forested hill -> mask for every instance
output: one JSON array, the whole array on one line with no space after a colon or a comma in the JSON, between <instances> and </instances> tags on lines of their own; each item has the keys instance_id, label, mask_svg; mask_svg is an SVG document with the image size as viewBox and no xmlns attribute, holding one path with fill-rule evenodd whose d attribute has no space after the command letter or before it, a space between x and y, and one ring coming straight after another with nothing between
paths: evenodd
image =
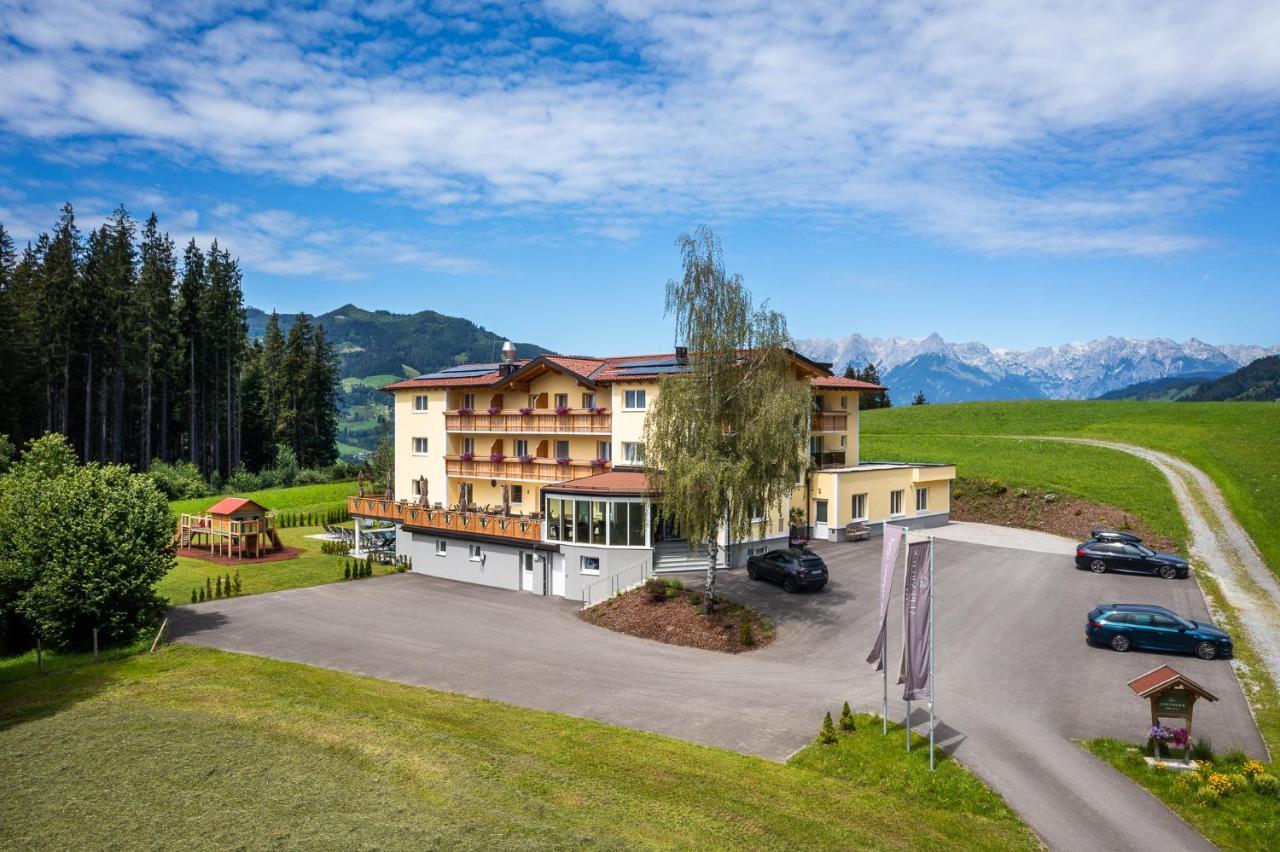
<instances>
[{"instance_id":1,"label":"forested hill","mask_svg":"<svg viewBox=\"0 0 1280 852\"><path fill-rule=\"evenodd\" d=\"M412 314L398 314L385 311L370 311L348 304L313 318L316 324L324 327L327 338L341 358L340 375L345 378L385 374L400 376L432 370L461 363L487 362L497 359L504 337L463 318L446 316L433 311L423 311ZM250 338L261 338L269 313L250 307L247 312ZM530 343L516 342L519 358L531 357L552 351ZM293 315L281 315L280 322L286 334L293 321Z\"/></svg>"},{"instance_id":2,"label":"forested hill","mask_svg":"<svg viewBox=\"0 0 1280 852\"><path fill-rule=\"evenodd\" d=\"M1280 355L1274 355L1256 360L1229 375L1199 386L1193 394L1185 398L1190 401L1280 401Z\"/></svg>"}]
</instances>

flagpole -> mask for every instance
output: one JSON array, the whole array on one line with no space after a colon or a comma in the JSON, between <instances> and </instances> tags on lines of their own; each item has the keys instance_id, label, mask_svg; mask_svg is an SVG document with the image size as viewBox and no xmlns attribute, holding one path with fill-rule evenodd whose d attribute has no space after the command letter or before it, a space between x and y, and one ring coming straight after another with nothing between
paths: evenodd
<instances>
[{"instance_id":1,"label":"flagpole","mask_svg":"<svg viewBox=\"0 0 1280 852\"><path fill-rule=\"evenodd\" d=\"M904 527L903 539L904 565L904 608L910 605L908 597L910 591L907 587L909 576L909 528ZM903 628L904 658L906 665L908 694L909 694L911 665L910 652L910 642L906 631L907 624L904 616ZM906 698L906 750L909 754L911 750L911 700Z\"/></svg>"},{"instance_id":2,"label":"flagpole","mask_svg":"<svg viewBox=\"0 0 1280 852\"><path fill-rule=\"evenodd\" d=\"M935 671L936 659L934 647L935 599L934 560L934 535L929 537L930 547L929 581L930 585L929 651L929 711L930 719L929 724L930 770L935 771L935 728L934 705L936 690Z\"/></svg>"}]
</instances>

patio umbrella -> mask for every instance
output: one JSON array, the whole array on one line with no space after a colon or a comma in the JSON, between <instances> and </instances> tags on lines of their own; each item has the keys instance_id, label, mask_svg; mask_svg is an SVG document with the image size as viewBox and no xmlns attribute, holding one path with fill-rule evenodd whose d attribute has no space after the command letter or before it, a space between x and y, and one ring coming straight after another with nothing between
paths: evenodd
<instances>
[{"instance_id":1,"label":"patio umbrella","mask_svg":"<svg viewBox=\"0 0 1280 852\"><path fill-rule=\"evenodd\" d=\"M392 499L394 494L393 481L393 473L389 470L386 475L385 488L385 499Z\"/></svg>"},{"instance_id":2,"label":"patio umbrella","mask_svg":"<svg viewBox=\"0 0 1280 852\"><path fill-rule=\"evenodd\" d=\"M459 483L459 495L458 500L460 509L466 509L466 501L465 497L466 493L466 483Z\"/></svg>"},{"instance_id":3,"label":"patio umbrella","mask_svg":"<svg viewBox=\"0 0 1280 852\"><path fill-rule=\"evenodd\" d=\"M358 470L357 476L358 496L363 497L365 496L364 490L365 486L365 479L363 470Z\"/></svg>"},{"instance_id":4,"label":"patio umbrella","mask_svg":"<svg viewBox=\"0 0 1280 852\"><path fill-rule=\"evenodd\" d=\"M419 476L419 500L422 506L429 506L428 493L428 479L424 476Z\"/></svg>"},{"instance_id":5,"label":"patio umbrella","mask_svg":"<svg viewBox=\"0 0 1280 852\"><path fill-rule=\"evenodd\" d=\"M506 515L510 515L510 496L509 485L504 483L502 486L502 492L503 514Z\"/></svg>"}]
</instances>

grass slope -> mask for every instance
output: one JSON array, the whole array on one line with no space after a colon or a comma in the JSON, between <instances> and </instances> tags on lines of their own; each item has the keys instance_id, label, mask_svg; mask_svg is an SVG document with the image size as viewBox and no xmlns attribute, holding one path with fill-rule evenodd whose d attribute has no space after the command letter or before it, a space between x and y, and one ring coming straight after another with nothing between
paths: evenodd
<instances>
[{"instance_id":1,"label":"grass slope","mask_svg":"<svg viewBox=\"0 0 1280 852\"><path fill-rule=\"evenodd\" d=\"M1124 441L1175 454L1203 469L1220 487L1233 511L1249 532L1269 566L1280 574L1280 427L1280 405L1265 403L1163 403L1088 401L1029 401L921 406L862 412L863 457L892 456L924 459L920 453L934 454L974 467L960 469L963 476L986 470L1012 483L1039 484L1045 466L1032 467L1035 453L996 450L994 443L985 446L997 454L988 459L974 449L977 435L1067 435ZM1103 490L1071 492L1131 509L1156 524L1167 514L1163 507L1149 509L1117 502ZM1063 478L1091 489L1113 489L1106 481L1091 474L1064 472ZM1108 456L1120 470L1123 456L1113 453ZM1162 484L1160 495L1169 490Z\"/></svg>"},{"instance_id":2,"label":"grass slope","mask_svg":"<svg viewBox=\"0 0 1280 852\"><path fill-rule=\"evenodd\" d=\"M0 840L5 848L270 847L379 848L1036 848L1036 840L997 796L957 765L944 759L931 776L923 749L906 756L899 735L883 738L872 719L861 716L862 730L829 747L811 746L785 765L588 721L303 666L177 645L149 655L0 686L0 766L7 788L0 800Z\"/></svg>"},{"instance_id":3,"label":"grass slope","mask_svg":"<svg viewBox=\"0 0 1280 852\"><path fill-rule=\"evenodd\" d=\"M356 493L356 481L344 481L267 489L235 495L253 500L269 510L276 511L288 510L292 512L323 511L333 507L345 505L346 497ZM227 495L212 496L170 502L170 507L174 514L203 512Z\"/></svg>"}]
</instances>

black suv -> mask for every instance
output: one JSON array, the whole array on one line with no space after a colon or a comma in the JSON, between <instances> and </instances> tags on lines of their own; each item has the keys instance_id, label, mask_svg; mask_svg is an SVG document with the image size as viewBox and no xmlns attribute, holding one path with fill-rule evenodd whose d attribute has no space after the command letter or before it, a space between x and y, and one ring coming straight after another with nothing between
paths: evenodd
<instances>
[{"instance_id":1,"label":"black suv","mask_svg":"<svg viewBox=\"0 0 1280 852\"><path fill-rule=\"evenodd\" d=\"M1078 545L1075 556L1075 564L1078 569L1087 569L1097 573L1116 571L1149 574L1167 579L1186 578L1189 574L1189 563L1177 554L1158 552L1142 544L1140 539L1123 532L1130 540L1118 540L1096 536ZM1096 531L1104 534L1108 531Z\"/></svg>"},{"instance_id":2,"label":"black suv","mask_svg":"<svg viewBox=\"0 0 1280 852\"><path fill-rule=\"evenodd\" d=\"M795 592L805 588L821 589L827 582L828 570L821 557L809 550L791 548L775 550L749 557L747 565L748 576L753 580L767 580L780 583L786 592Z\"/></svg>"}]
</instances>

